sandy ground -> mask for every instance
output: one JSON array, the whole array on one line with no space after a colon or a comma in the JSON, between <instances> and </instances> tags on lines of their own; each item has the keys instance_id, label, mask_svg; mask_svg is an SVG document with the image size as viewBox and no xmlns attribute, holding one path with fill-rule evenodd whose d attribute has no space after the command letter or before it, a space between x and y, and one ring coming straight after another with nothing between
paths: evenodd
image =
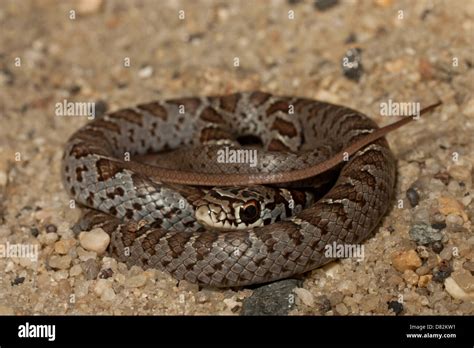
<instances>
[{"instance_id":1,"label":"sandy ground","mask_svg":"<svg viewBox=\"0 0 474 348\"><path fill-rule=\"evenodd\" d=\"M422 314L474 314L474 210L472 181L474 160L474 108L473 85L474 1L342 1L323 11L311 1L90 1L10 1L0 2L0 247L0 314L236 314L288 313L293 315ZM60 160L65 141L88 118L55 116L55 104L64 100L97 102L98 108L111 110L159 98L225 93L257 89L283 95L298 95L346 105L365 112L383 126L394 120L380 115L380 105L390 99L397 102L420 102L423 107L437 100L443 100L441 109L387 137L398 160L398 181L393 206L372 238L364 244L365 256L360 262L351 257L306 274L302 279L258 288L215 290L177 281L158 271L128 268L112 259L84 249L71 229L81 213L79 208L70 208L70 198L62 187L59 174ZM357 70L360 80L350 79L342 73L341 60L349 48L360 48L363 70ZM38 248L38 261L4 254L6 246L18 244Z\"/></svg>"}]
</instances>

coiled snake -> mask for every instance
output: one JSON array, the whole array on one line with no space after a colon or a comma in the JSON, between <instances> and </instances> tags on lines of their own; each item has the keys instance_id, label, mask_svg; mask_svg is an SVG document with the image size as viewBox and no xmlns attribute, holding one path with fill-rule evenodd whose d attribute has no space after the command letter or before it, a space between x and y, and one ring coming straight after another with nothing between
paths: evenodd
<instances>
[{"instance_id":1,"label":"coiled snake","mask_svg":"<svg viewBox=\"0 0 474 348\"><path fill-rule=\"evenodd\" d=\"M382 135L412 119L407 117L390 127L379 129L374 122L359 112L344 107L302 98L274 96L263 92L246 92L224 96L175 99L144 104L110 113L87 124L72 135L65 148L62 169L63 184L76 201L89 208L81 223L81 228L102 227L111 237L110 251L113 256L130 265L153 267L169 272L177 279L218 287L239 286L277 280L314 269L334 259L325 254L325 246L332 243L345 244L363 243L374 229L388 208L394 188L396 170L394 157ZM257 151L255 166L228 158L221 162L218 157L219 150L236 153L238 142L245 144L242 151ZM323 186L330 187L329 191L321 191Z\"/></svg>"}]
</instances>

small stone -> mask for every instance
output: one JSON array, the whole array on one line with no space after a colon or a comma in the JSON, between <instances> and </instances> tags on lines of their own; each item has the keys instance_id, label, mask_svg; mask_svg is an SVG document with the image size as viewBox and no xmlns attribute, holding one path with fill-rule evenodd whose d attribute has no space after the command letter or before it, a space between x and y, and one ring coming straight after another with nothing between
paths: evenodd
<instances>
[{"instance_id":1,"label":"small stone","mask_svg":"<svg viewBox=\"0 0 474 348\"><path fill-rule=\"evenodd\" d=\"M130 288L136 288L144 286L147 280L147 279L144 274L140 274L135 276L130 277L125 280L125 287Z\"/></svg>"},{"instance_id":2,"label":"small stone","mask_svg":"<svg viewBox=\"0 0 474 348\"><path fill-rule=\"evenodd\" d=\"M81 298L87 295L88 293L91 282L91 281L84 280L79 278L80 279L76 280L74 288L74 292L77 298Z\"/></svg>"},{"instance_id":3,"label":"small stone","mask_svg":"<svg viewBox=\"0 0 474 348\"><path fill-rule=\"evenodd\" d=\"M412 270L408 269L404 271L403 275L403 279L409 284L414 285L418 283L419 278L418 275Z\"/></svg>"},{"instance_id":4,"label":"small stone","mask_svg":"<svg viewBox=\"0 0 474 348\"><path fill-rule=\"evenodd\" d=\"M99 274L98 277L102 279L106 279L110 278L113 274L113 270L110 268L105 268L107 269L102 269Z\"/></svg>"},{"instance_id":5,"label":"small stone","mask_svg":"<svg viewBox=\"0 0 474 348\"><path fill-rule=\"evenodd\" d=\"M429 225L424 223L418 223L410 228L409 233L410 239L421 245L426 245L438 241L442 240L443 234L438 230L433 228Z\"/></svg>"},{"instance_id":6,"label":"small stone","mask_svg":"<svg viewBox=\"0 0 474 348\"><path fill-rule=\"evenodd\" d=\"M387 282L390 286L395 287L403 283L403 279L399 276L394 274L395 275L391 275L387 280Z\"/></svg>"},{"instance_id":7,"label":"small stone","mask_svg":"<svg viewBox=\"0 0 474 348\"><path fill-rule=\"evenodd\" d=\"M451 266L448 262L444 261L442 261L437 268L433 273L433 280L436 282L442 283L444 280L450 276L453 270Z\"/></svg>"},{"instance_id":8,"label":"small stone","mask_svg":"<svg viewBox=\"0 0 474 348\"><path fill-rule=\"evenodd\" d=\"M62 255L67 254L72 247L75 246L76 242L74 239L61 239L55 243L54 248L55 252Z\"/></svg>"},{"instance_id":9,"label":"small stone","mask_svg":"<svg viewBox=\"0 0 474 348\"><path fill-rule=\"evenodd\" d=\"M303 288L295 288L293 291L304 304L309 307L313 307L314 305L314 298L311 292Z\"/></svg>"},{"instance_id":10,"label":"small stone","mask_svg":"<svg viewBox=\"0 0 474 348\"><path fill-rule=\"evenodd\" d=\"M462 182L471 182L471 171L469 167L464 165L453 165L455 166L451 166L448 170L449 175L456 180Z\"/></svg>"},{"instance_id":11,"label":"small stone","mask_svg":"<svg viewBox=\"0 0 474 348\"><path fill-rule=\"evenodd\" d=\"M323 11L327 10L332 7L336 6L338 4L338 0L315 0L314 3L314 7L318 10Z\"/></svg>"},{"instance_id":12,"label":"small stone","mask_svg":"<svg viewBox=\"0 0 474 348\"><path fill-rule=\"evenodd\" d=\"M420 257L422 259L427 259L430 255L429 251L428 251L427 247L421 245L416 248L417 253Z\"/></svg>"},{"instance_id":13,"label":"small stone","mask_svg":"<svg viewBox=\"0 0 474 348\"><path fill-rule=\"evenodd\" d=\"M75 277L82 273L82 268L80 264L72 266L69 272L70 277Z\"/></svg>"},{"instance_id":14,"label":"small stone","mask_svg":"<svg viewBox=\"0 0 474 348\"><path fill-rule=\"evenodd\" d=\"M411 206L414 207L418 205L419 201L420 198L418 192L413 188L411 187L407 190L406 195L406 196Z\"/></svg>"},{"instance_id":15,"label":"small stone","mask_svg":"<svg viewBox=\"0 0 474 348\"><path fill-rule=\"evenodd\" d=\"M100 10L103 3L103 0L80 0L78 4L77 5L77 12L82 15L88 15L96 13Z\"/></svg>"},{"instance_id":16,"label":"small stone","mask_svg":"<svg viewBox=\"0 0 474 348\"><path fill-rule=\"evenodd\" d=\"M410 250L403 252L396 252L392 254L392 263L395 269L402 273L406 270L411 269L409 270L414 270L421 266L422 262L415 250Z\"/></svg>"},{"instance_id":17,"label":"small stone","mask_svg":"<svg viewBox=\"0 0 474 348\"><path fill-rule=\"evenodd\" d=\"M388 303L388 309L393 311L396 315L398 315L403 312L403 304L397 301L391 301L389 302Z\"/></svg>"},{"instance_id":18,"label":"small stone","mask_svg":"<svg viewBox=\"0 0 474 348\"><path fill-rule=\"evenodd\" d=\"M201 304L209 302L210 298L210 296L209 291L201 290L195 296L196 302Z\"/></svg>"},{"instance_id":19,"label":"small stone","mask_svg":"<svg viewBox=\"0 0 474 348\"><path fill-rule=\"evenodd\" d=\"M53 224L48 224L45 229L47 233L56 233L57 231L57 226Z\"/></svg>"},{"instance_id":20,"label":"small stone","mask_svg":"<svg viewBox=\"0 0 474 348\"><path fill-rule=\"evenodd\" d=\"M430 273L431 269L431 268L427 266L429 265L423 265L417 269L416 272L417 275L422 276L427 274Z\"/></svg>"},{"instance_id":21,"label":"small stone","mask_svg":"<svg viewBox=\"0 0 474 348\"><path fill-rule=\"evenodd\" d=\"M440 213L441 213L446 216L453 214L460 216L465 222L469 219L468 218L464 210L464 206L458 201L454 198L446 196L443 196L438 198L439 209Z\"/></svg>"},{"instance_id":22,"label":"small stone","mask_svg":"<svg viewBox=\"0 0 474 348\"><path fill-rule=\"evenodd\" d=\"M44 234L41 234L40 237L40 242L45 245L51 245L55 243L58 239L58 235L55 233L48 233Z\"/></svg>"},{"instance_id":23,"label":"small stone","mask_svg":"<svg viewBox=\"0 0 474 348\"><path fill-rule=\"evenodd\" d=\"M349 314L349 310L348 309L344 303L341 303L337 305L336 304L335 309L339 315L347 315Z\"/></svg>"},{"instance_id":24,"label":"small stone","mask_svg":"<svg viewBox=\"0 0 474 348\"><path fill-rule=\"evenodd\" d=\"M64 270L69 268L72 260L71 256L67 255L61 256L56 255L52 255L51 257L50 255L49 261L48 263L51 268L56 269L62 269Z\"/></svg>"},{"instance_id":25,"label":"small stone","mask_svg":"<svg viewBox=\"0 0 474 348\"><path fill-rule=\"evenodd\" d=\"M25 277L16 277L11 283L12 286L18 285L23 283L25 279Z\"/></svg>"},{"instance_id":26,"label":"small stone","mask_svg":"<svg viewBox=\"0 0 474 348\"><path fill-rule=\"evenodd\" d=\"M468 261L463 264L463 268L471 272L474 272L474 261Z\"/></svg>"},{"instance_id":27,"label":"small stone","mask_svg":"<svg viewBox=\"0 0 474 348\"><path fill-rule=\"evenodd\" d=\"M362 75L363 71L361 52L362 52L360 48L352 48L347 51L342 59L341 63L344 76L348 78L357 82L359 81Z\"/></svg>"},{"instance_id":28,"label":"small stone","mask_svg":"<svg viewBox=\"0 0 474 348\"><path fill-rule=\"evenodd\" d=\"M81 267L87 280L92 280L96 279L100 269L99 263L94 259L89 259L83 263L82 262Z\"/></svg>"},{"instance_id":29,"label":"small stone","mask_svg":"<svg viewBox=\"0 0 474 348\"><path fill-rule=\"evenodd\" d=\"M103 301L110 302L114 300L116 296L116 295L112 287L108 287L104 289L101 296L101 300Z\"/></svg>"},{"instance_id":30,"label":"small stone","mask_svg":"<svg viewBox=\"0 0 474 348\"><path fill-rule=\"evenodd\" d=\"M432 275L423 275L419 277L418 286L419 287L426 287L428 283L432 280Z\"/></svg>"},{"instance_id":31,"label":"small stone","mask_svg":"<svg viewBox=\"0 0 474 348\"><path fill-rule=\"evenodd\" d=\"M103 254L106 250L110 242L110 236L101 228L95 228L88 232L81 232L79 235L79 240L82 247L87 250L96 252L99 255Z\"/></svg>"},{"instance_id":32,"label":"small stone","mask_svg":"<svg viewBox=\"0 0 474 348\"><path fill-rule=\"evenodd\" d=\"M438 241L437 241L433 243L432 243L431 247L434 252L439 254L443 249L444 247L442 242Z\"/></svg>"},{"instance_id":33,"label":"small stone","mask_svg":"<svg viewBox=\"0 0 474 348\"><path fill-rule=\"evenodd\" d=\"M431 227L435 229L440 230L445 229L447 226L445 222L436 222L432 224L431 223Z\"/></svg>"},{"instance_id":34,"label":"small stone","mask_svg":"<svg viewBox=\"0 0 474 348\"><path fill-rule=\"evenodd\" d=\"M330 311L332 307L331 302L327 296L323 295L316 297L315 300L316 306L315 306L320 314L324 314ZM355 298L354 300L357 304L357 300Z\"/></svg>"},{"instance_id":35,"label":"small stone","mask_svg":"<svg viewBox=\"0 0 474 348\"><path fill-rule=\"evenodd\" d=\"M446 290L453 298L461 300L469 301L473 301L474 299L474 291L472 292L467 292L460 287L455 280L451 277L449 277L444 281L444 285Z\"/></svg>"},{"instance_id":36,"label":"small stone","mask_svg":"<svg viewBox=\"0 0 474 348\"><path fill-rule=\"evenodd\" d=\"M370 312L374 311L378 306L380 301L379 295L377 294L369 294L364 297L364 301L361 303L361 307L362 311L367 312L367 313Z\"/></svg>"},{"instance_id":37,"label":"small stone","mask_svg":"<svg viewBox=\"0 0 474 348\"><path fill-rule=\"evenodd\" d=\"M292 290L297 287L300 282L292 278L284 280L261 286L253 291L252 295L244 299L242 308L241 315L284 315L288 314L289 310L293 308L295 303L295 295Z\"/></svg>"},{"instance_id":38,"label":"small stone","mask_svg":"<svg viewBox=\"0 0 474 348\"><path fill-rule=\"evenodd\" d=\"M151 77L153 73L153 67L149 66L145 66L141 68L138 73L138 76L143 79Z\"/></svg>"},{"instance_id":39,"label":"small stone","mask_svg":"<svg viewBox=\"0 0 474 348\"><path fill-rule=\"evenodd\" d=\"M474 276L468 271L464 269L460 269L452 273L451 276L461 288L465 291L469 293L474 292Z\"/></svg>"},{"instance_id":40,"label":"small stone","mask_svg":"<svg viewBox=\"0 0 474 348\"><path fill-rule=\"evenodd\" d=\"M30 233L33 235L31 236L37 237L39 234L39 229L35 227L31 227L33 228L30 228Z\"/></svg>"},{"instance_id":41,"label":"small stone","mask_svg":"<svg viewBox=\"0 0 474 348\"><path fill-rule=\"evenodd\" d=\"M94 259L97 257L97 253L92 251L87 251L85 250L81 247L77 247L76 250L76 252L78 256L81 261L86 261L89 259Z\"/></svg>"},{"instance_id":42,"label":"small stone","mask_svg":"<svg viewBox=\"0 0 474 348\"><path fill-rule=\"evenodd\" d=\"M95 285L94 288L94 292L99 296L100 296L105 292L107 288L111 288L112 287L112 283L109 281L104 279L101 279L97 280Z\"/></svg>"},{"instance_id":43,"label":"small stone","mask_svg":"<svg viewBox=\"0 0 474 348\"><path fill-rule=\"evenodd\" d=\"M448 260L447 261L451 260L451 259L453 255L453 246L447 246L439 253L440 257L444 260Z\"/></svg>"}]
</instances>

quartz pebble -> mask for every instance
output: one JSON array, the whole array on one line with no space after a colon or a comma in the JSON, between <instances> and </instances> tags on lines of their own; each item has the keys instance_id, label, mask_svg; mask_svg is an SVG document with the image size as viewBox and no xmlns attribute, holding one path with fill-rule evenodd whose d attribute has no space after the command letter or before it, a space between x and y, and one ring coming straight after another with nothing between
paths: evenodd
<instances>
[{"instance_id":1,"label":"quartz pebble","mask_svg":"<svg viewBox=\"0 0 474 348\"><path fill-rule=\"evenodd\" d=\"M68 269L70 266L72 260L71 256L67 255L61 256L56 255L52 255L49 259L49 266L54 269Z\"/></svg>"},{"instance_id":2,"label":"quartz pebble","mask_svg":"<svg viewBox=\"0 0 474 348\"><path fill-rule=\"evenodd\" d=\"M446 216L451 215L453 214L461 217L464 221L468 220L466 213L465 213L463 205L458 201L455 198L444 196L438 198L439 210L442 214Z\"/></svg>"},{"instance_id":3,"label":"quartz pebble","mask_svg":"<svg viewBox=\"0 0 474 348\"><path fill-rule=\"evenodd\" d=\"M313 307L314 305L314 298L311 292L303 288L295 288L293 291L304 304L310 307Z\"/></svg>"},{"instance_id":4,"label":"quartz pebble","mask_svg":"<svg viewBox=\"0 0 474 348\"><path fill-rule=\"evenodd\" d=\"M147 280L147 279L144 274L140 274L130 277L129 277L125 280L125 284L124 285L129 288L136 288L144 286Z\"/></svg>"},{"instance_id":5,"label":"quartz pebble","mask_svg":"<svg viewBox=\"0 0 474 348\"><path fill-rule=\"evenodd\" d=\"M76 242L74 239L61 239L54 244L54 248L55 252L62 255L67 254L72 247L75 246Z\"/></svg>"},{"instance_id":6,"label":"quartz pebble","mask_svg":"<svg viewBox=\"0 0 474 348\"><path fill-rule=\"evenodd\" d=\"M96 252L99 255L103 254L106 250L110 242L110 237L102 228L96 228L88 232L81 232L79 235L79 240L82 247L87 250Z\"/></svg>"},{"instance_id":7,"label":"quartz pebble","mask_svg":"<svg viewBox=\"0 0 474 348\"><path fill-rule=\"evenodd\" d=\"M468 292L467 292L459 286L457 282L451 277L445 279L444 284L446 290L452 297L456 299L470 301L474 301L474 291Z\"/></svg>"}]
</instances>

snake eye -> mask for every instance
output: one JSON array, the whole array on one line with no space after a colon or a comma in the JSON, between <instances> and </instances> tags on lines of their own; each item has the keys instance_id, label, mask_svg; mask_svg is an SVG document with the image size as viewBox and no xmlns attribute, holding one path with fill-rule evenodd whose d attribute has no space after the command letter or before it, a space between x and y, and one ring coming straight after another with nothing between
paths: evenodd
<instances>
[{"instance_id":1,"label":"snake eye","mask_svg":"<svg viewBox=\"0 0 474 348\"><path fill-rule=\"evenodd\" d=\"M243 205L239 212L241 220L246 223L252 223L256 221L259 217L260 213L260 208L259 203L255 200L250 200Z\"/></svg>"}]
</instances>

